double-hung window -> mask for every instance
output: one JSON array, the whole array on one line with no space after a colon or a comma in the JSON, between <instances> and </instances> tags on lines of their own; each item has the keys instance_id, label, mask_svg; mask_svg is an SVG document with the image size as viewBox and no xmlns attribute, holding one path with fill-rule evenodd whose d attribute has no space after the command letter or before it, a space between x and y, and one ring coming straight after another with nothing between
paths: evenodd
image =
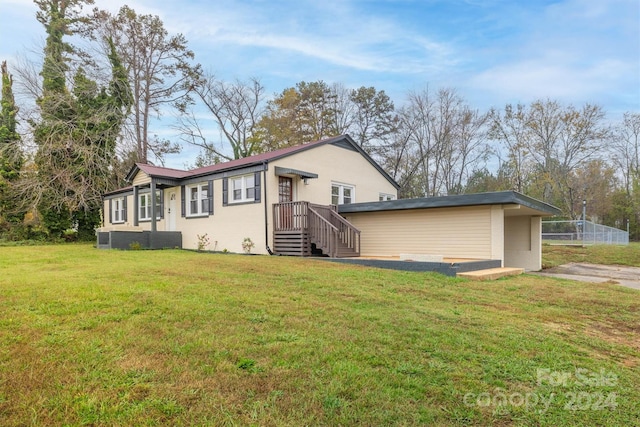
<instances>
[{"instance_id":1,"label":"double-hung window","mask_svg":"<svg viewBox=\"0 0 640 427\"><path fill-rule=\"evenodd\" d=\"M125 222L126 218L126 210L125 201L124 196L119 198L112 199L111 203L112 211L111 222L115 224L116 223L121 223Z\"/></svg>"},{"instance_id":2,"label":"double-hung window","mask_svg":"<svg viewBox=\"0 0 640 427\"><path fill-rule=\"evenodd\" d=\"M255 175L253 174L229 178L231 189L231 198L230 203L251 202L255 202Z\"/></svg>"},{"instance_id":3,"label":"double-hung window","mask_svg":"<svg viewBox=\"0 0 640 427\"><path fill-rule=\"evenodd\" d=\"M210 211L210 203L212 203L212 195L209 193L210 189L209 183L205 182L187 187L188 205L188 216L194 216L209 215Z\"/></svg>"},{"instance_id":4,"label":"double-hung window","mask_svg":"<svg viewBox=\"0 0 640 427\"><path fill-rule=\"evenodd\" d=\"M355 203L355 188L351 185L335 183L332 183L331 190L331 203L334 205Z\"/></svg>"},{"instance_id":5,"label":"double-hung window","mask_svg":"<svg viewBox=\"0 0 640 427\"><path fill-rule=\"evenodd\" d=\"M396 200L396 198L394 195L385 193L380 193L379 196L379 201L383 201Z\"/></svg>"},{"instance_id":6,"label":"double-hung window","mask_svg":"<svg viewBox=\"0 0 640 427\"><path fill-rule=\"evenodd\" d=\"M152 209L151 202L151 193L145 193L139 195L138 208L138 219L142 221L146 221L151 220L151 213ZM162 218L162 214L161 210L162 208L160 191L156 191L155 199L156 207L156 219Z\"/></svg>"}]
</instances>

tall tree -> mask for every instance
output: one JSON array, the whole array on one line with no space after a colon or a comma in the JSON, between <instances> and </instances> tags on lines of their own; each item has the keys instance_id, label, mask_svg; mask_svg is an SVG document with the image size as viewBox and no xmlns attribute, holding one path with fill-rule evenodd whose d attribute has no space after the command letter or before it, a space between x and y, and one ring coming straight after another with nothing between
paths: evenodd
<instances>
[{"instance_id":1,"label":"tall tree","mask_svg":"<svg viewBox=\"0 0 640 427\"><path fill-rule=\"evenodd\" d=\"M509 161L512 165L517 190L526 192L547 202L559 206L566 215L574 217L580 213L575 208L576 192L569 180L578 168L583 167L590 161L597 159L597 155L610 140L610 132L604 121L604 111L597 105L585 104L580 110L571 105L565 106L556 101L547 99L534 101L528 106L519 105L515 107L507 104L503 115L494 111L492 115L491 136L507 149Z\"/></svg>"},{"instance_id":2,"label":"tall tree","mask_svg":"<svg viewBox=\"0 0 640 427\"><path fill-rule=\"evenodd\" d=\"M563 107L556 100L534 101L530 107L527 120L528 138L528 149L539 172L537 178L543 181L543 188L542 197L544 201L561 204L566 211L573 213L572 191L567 179L579 167L584 165L590 160L603 148L609 135L608 130L603 124L604 113L601 107L589 104L585 104L580 110L571 105Z\"/></svg>"},{"instance_id":3,"label":"tall tree","mask_svg":"<svg viewBox=\"0 0 640 427\"><path fill-rule=\"evenodd\" d=\"M407 103L400 111L398 125L399 131L407 136L408 148L406 152L412 164L407 170L411 189L402 193L408 196L433 196L463 192L467 180L474 170L483 169L487 151L485 126L488 116L471 109L457 92L450 88L443 88L432 94L428 87L420 91L409 92Z\"/></svg>"},{"instance_id":4,"label":"tall tree","mask_svg":"<svg viewBox=\"0 0 640 427\"><path fill-rule=\"evenodd\" d=\"M132 114L128 122L129 137L135 141L138 162L148 163L153 157L161 161L166 153L178 151L180 146L150 135L152 120L161 116L165 107L170 106L182 111L192 101L190 95L200 74L200 66L192 64L194 53L188 48L186 39L182 34L170 35L158 16L138 14L128 6L123 6L115 17L104 11L95 11L94 16L104 39L112 38L127 71L132 90L133 101Z\"/></svg>"},{"instance_id":5,"label":"tall tree","mask_svg":"<svg viewBox=\"0 0 640 427\"><path fill-rule=\"evenodd\" d=\"M258 79L254 78L246 82L238 80L230 83L217 79L214 75L210 74L203 77L195 88L196 93L214 119L221 134L223 143L216 143L211 137L201 126L195 114L191 111L182 115L179 128L183 140L202 149L200 164L207 158L211 161L230 160L250 156L260 151L261 147L261 142L256 128L264 107L264 88ZM231 149L231 154L227 151L224 142L228 143Z\"/></svg>"},{"instance_id":6,"label":"tall tree","mask_svg":"<svg viewBox=\"0 0 640 427\"><path fill-rule=\"evenodd\" d=\"M622 181L622 190L615 195L613 206L616 212L614 218L624 224L628 220L630 224L631 238L640 239L640 113L634 112L626 112L621 123L617 124L614 129L614 136L612 146L612 160L617 169Z\"/></svg>"},{"instance_id":7,"label":"tall tree","mask_svg":"<svg viewBox=\"0 0 640 427\"><path fill-rule=\"evenodd\" d=\"M23 214L17 207L16 193L13 186L19 177L23 162L23 155L19 145L20 137L17 131L17 118L18 108L15 103L12 86L14 81L8 71L6 61L3 61L1 66L2 78L2 90L0 116L0 222L5 221L11 226L22 220Z\"/></svg>"},{"instance_id":8,"label":"tall tree","mask_svg":"<svg viewBox=\"0 0 640 427\"><path fill-rule=\"evenodd\" d=\"M374 87L365 87L363 86L350 92L350 101L352 101L354 113L350 128L352 135L363 148L371 153L386 143L388 136L395 130L396 120L394 104L384 90L377 91Z\"/></svg>"},{"instance_id":9,"label":"tall tree","mask_svg":"<svg viewBox=\"0 0 640 427\"><path fill-rule=\"evenodd\" d=\"M36 205L49 231L55 236L72 226L87 237L93 236L93 229L99 223L102 194L110 188L110 166L115 153L115 145L131 99L125 70L120 61L112 41L107 42L110 48L109 59L112 71L109 87L101 86L87 76L84 66L77 66L67 88L67 63L72 60L80 62L73 54L73 48L63 40L63 36L76 34L73 25L87 20L78 14L82 5L91 2L72 2L61 0L43 0L38 2L40 9L37 17L45 27L48 35L44 53L42 96L37 101L41 118L33 124L34 139L38 147L35 157L35 171L21 184L26 199Z\"/></svg>"},{"instance_id":10,"label":"tall tree","mask_svg":"<svg viewBox=\"0 0 640 427\"><path fill-rule=\"evenodd\" d=\"M640 113L625 112L622 122L615 126L612 146L613 160L622 176L624 188L627 194L631 195L634 181L640 179Z\"/></svg>"},{"instance_id":11,"label":"tall tree","mask_svg":"<svg viewBox=\"0 0 640 427\"><path fill-rule=\"evenodd\" d=\"M522 104L513 105L507 104L504 109L504 113L494 109L490 110L490 118L489 137L500 144L497 153L506 171L510 171L509 175L511 183L510 187L515 190L521 192L525 192L528 184L529 170L529 152L527 148L527 107ZM504 149L505 153L500 148Z\"/></svg>"},{"instance_id":12,"label":"tall tree","mask_svg":"<svg viewBox=\"0 0 640 427\"><path fill-rule=\"evenodd\" d=\"M583 163L572 172L567 179L568 185L572 193L571 202L573 205L570 213L572 219L577 219L581 217L583 199L587 202L589 220L598 223L609 221L613 218L613 198L618 186L615 170L612 166L607 164L603 159L595 159ZM613 223L608 225L614 226L617 224Z\"/></svg>"},{"instance_id":13,"label":"tall tree","mask_svg":"<svg viewBox=\"0 0 640 427\"><path fill-rule=\"evenodd\" d=\"M264 151L299 144L337 135L342 130L337 121L341 112L336 110L341 103L331 86L321 80L314 82L298 82L295 87L284 89L281 94L267 103L265 112L258 125Z\"/></svg>"}]
</instances>

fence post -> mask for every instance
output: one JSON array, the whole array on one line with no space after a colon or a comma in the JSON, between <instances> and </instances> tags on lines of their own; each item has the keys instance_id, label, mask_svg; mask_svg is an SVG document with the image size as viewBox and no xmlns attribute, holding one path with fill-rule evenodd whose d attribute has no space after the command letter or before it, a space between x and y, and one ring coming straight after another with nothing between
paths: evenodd
<instances>
[{"instance_id":1,"label":"fence post","mask_svg":"<svg viewBox=\"0 0 640 427\"><path fill-rule=\"evenodd\" d=\"M582 237L583 237L582 241L582 245L584 248L585 244L586 226L586 199L583 199L582 221L582 226L583 224L582 231Z\"/></svg>"}]
</instances>

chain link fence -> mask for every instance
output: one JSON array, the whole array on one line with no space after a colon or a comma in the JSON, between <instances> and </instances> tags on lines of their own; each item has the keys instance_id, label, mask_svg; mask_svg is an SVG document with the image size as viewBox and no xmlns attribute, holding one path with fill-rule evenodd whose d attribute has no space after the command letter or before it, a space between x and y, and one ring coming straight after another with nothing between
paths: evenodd
<instances>
[{"instance_id":1,"label":"chain link fence","mask_svg":"<svg viewBox=\"0 0 640 427\"><path fill-rule=\"evenodd\" d=\"M587 245L602 244L629 245L629 233L626 231L603 225L593 223L589 221L575 220L571 221L542 221L542 238L544 243Z\"/></svg>"}]
</instances>

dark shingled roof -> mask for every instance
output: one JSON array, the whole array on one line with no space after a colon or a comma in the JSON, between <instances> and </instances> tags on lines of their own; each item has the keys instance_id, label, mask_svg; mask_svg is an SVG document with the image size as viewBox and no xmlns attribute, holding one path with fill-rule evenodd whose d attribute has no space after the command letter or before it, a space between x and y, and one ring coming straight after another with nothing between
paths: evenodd
<instances>
[{"instance_id":1,"label":"dark shingled roof","mask_svg":"<svg viewBox=\"0 0 640 427\"><path fill-rule=\"evenodd\" d=\"M365 212L437 208L468 206L510 204L521 205L549 215L558 215L562 212L554 206L514 191L503 191L499 192L493 192L459 195L419 198L394 200L388 201L345 204L339 206L337 211L341 214Z\"/></svg>"}]
</instances>

